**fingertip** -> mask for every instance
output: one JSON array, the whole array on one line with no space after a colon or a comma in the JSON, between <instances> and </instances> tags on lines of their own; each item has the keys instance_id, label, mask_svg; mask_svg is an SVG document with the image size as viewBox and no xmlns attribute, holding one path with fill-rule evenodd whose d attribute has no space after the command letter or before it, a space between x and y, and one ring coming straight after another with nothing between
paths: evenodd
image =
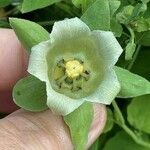
<instances>
[{"instance_id":1,"label":"fingertip","mask_svg":"<svg viewBox=\"0 0 150 150\"><path fill-rule=\"evenodd\" d=\"M9 29L0 29L0 67L0 91L6 91L11 89L17 81L18 80L24 75L26 69L27 63L27 54L23 48L22 47L13 30Z\"/></svg>"}]
</instances>

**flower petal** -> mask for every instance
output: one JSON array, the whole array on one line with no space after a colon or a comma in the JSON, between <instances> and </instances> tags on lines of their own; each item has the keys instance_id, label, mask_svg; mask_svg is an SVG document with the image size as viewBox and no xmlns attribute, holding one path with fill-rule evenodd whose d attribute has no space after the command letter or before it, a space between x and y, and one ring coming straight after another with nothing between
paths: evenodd
<instances>
[{"instance_id":1,"label":"flower petal","mask_svg":"<svg viewBox=\"0 0 150 150\"><path fill-rule=\"evenodd\" d=\"M29 61L28 72L33 75L40 79L42 81L47 81L47 67L48 69L46 59L47 52L50 50L51 45L49 41L45 41L47 42L41 42L41 43L37 45L32 48Z\"/></svg>"},{"instance_id":2,"label":"flower petal","mask_svg":"<svg viewBox=\"0 0 150 150\"><path fill-rule=\"evenodd\" d=\"M117 61L123 50L115 37L112 32L108 31L104 31L96 30L92 32L93 39L95 40L97 47L98 45L99 52L103 59L104 59L104 63L107 67L115 65L115 64Z\"/></svg>"},{"instance_id":3,"label":"flower petal","mask_svg":"<svg viewBox=\"0 0 150 150\"><path fill-rule=\"evenodd\" d=\"M46 84L47 86L47 104L50 109L55 113L58 114L63 115L63 116L68 114L72 112L76 109L85 102L84 101L83 99L72 99L64 95L54 91L51 87L52 86L48 83Z\"/></svg>"},{"instance_id":4,"label":"flower petal","mask_svg":"<svg viewBox=\"0 0 150 150\"><path fill-rule=\"evenodd\" d=\"M62 21L55 22L51 33L50 36L52 42L54 41L61 42L59 41L63 42L66 42L66 40L74 39L79 38L85 37L89 35L90 35L91 32L88 26L78 18L76 17L77 18L67 19L66 19Z\"/></svg>"},{"instance_id":5,"label":"flower petal","mask_svg":"<svg viewBox=\"0 0 150 150\"><path fill-rule=\"evenodd\" d=\"M112 69L108 69L110 70L106 70L106 73L103 80L95 92L91 95L85 98L86 101L95 102L95 103L110 104L114 99L119 92L120 90L120 85L114 70Z\"/></svg>"}]
</instances>

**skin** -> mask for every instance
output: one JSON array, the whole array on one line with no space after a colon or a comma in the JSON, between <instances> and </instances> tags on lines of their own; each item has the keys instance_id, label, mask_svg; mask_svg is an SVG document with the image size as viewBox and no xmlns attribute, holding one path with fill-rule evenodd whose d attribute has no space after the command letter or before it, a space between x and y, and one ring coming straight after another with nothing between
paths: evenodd
<instances>
[{"instance_id":1,"label":"skin","mask_svg":"<svg viewBox=\"0 0 150 150\"><path fill-rule=\"evenodd\" d=\"M13 87L18 80L27 74L26 72L28 60L28 57L25 51L16 37L15 33L11 30L4 29L0 29L0 112L14 112L6 117L0 120L0 145L1 149L6 150L37 150L45 150L49 149L56 150L73 150L73 145L71 141L68 127L65 124L62 117L55 115L49 110L42 112L38 113L34 113L26 111L22 109L15 111L17 107L12 101L11 92ZM94 118L89 132L88 141L86 147L87 149L101 133L104 127L106 120L106 109L104 105L98 104L94 104Z\"/></svg>"}]
</instances>

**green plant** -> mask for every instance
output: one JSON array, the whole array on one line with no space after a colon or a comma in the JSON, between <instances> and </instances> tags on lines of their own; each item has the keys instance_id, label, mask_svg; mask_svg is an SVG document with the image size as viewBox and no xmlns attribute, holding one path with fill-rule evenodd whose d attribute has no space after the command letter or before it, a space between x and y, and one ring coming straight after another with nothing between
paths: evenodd
<instances>
[{"instance_id":1,"label":"green plant","mask_svg":"<svg viewBox=\"0 0 150 150\"><path fill-rule=\"evenodd\" d=\"M150 53L149 49L150 43L150 4L149 0L73 0L67 0L61 1L57 0L45 1L36 0L36 5L31 5L30 2L25 0L21 1L11 0L13 1L4 1L0 2L0 15L2 19L0 19L0 27L10 27L10 26L7 20L8 17L22 18L19 23L19 19L11 19L10 23L15 30L19 38L30 54L31 47L43 41L49 40L49 32L51 32L52 27L55 22L60 20L64 20L64 18L72 18L77 17L87 24L91 30L100 30L113 32L120 44L124 50L115 68L114 68L121 86L121 89L119 93L113 101L111 105L108 105L108 120L104 132L93 145L90 149L97 150L101 149L104 150L121 150L119 149L127 150L131 149L146 150L150 149L150 142L149 138L150 128L149 110L150 96L150 73L149 64ZM70 114L64 119L70 128L73 141L77 148L82 150L86 141L87 134L92 118L92 108L89 103L85 103L85 105L82 105L71 114ZM46 87L44 82L40 82L37 78L30 76L25 79L23 79L17 83L23 85L22 89L17 93L19 97L22 96L22 102L24 102L24 106L30 110L38 111L47 109L47 105L45 105L46 96ZM38 93L38 96L43 98L39 99L36 107L25 102L24 97L33 98L25 89L29 86L28 82L34 83L34 87L38 87L31 92ZM86 118L85 120L81 119L81 129L74 125L77 121L78 123L80 119L71 119L73 118ZM82 129L86 129L82 131L80 137L84 141L80 141L78 136L76 136L76 132ZM23 26L23 24L29 24L30 27L35 29L33 35L31 31L27 26ZM25 21L29 19L37 23ZM57 72L55 75L57 76L62 74ZM37 101L36 96L33 100ZM83 116L80 116L81 112ZM124 147L121 145L127 145Z\"/></svg>"}]
</instances>

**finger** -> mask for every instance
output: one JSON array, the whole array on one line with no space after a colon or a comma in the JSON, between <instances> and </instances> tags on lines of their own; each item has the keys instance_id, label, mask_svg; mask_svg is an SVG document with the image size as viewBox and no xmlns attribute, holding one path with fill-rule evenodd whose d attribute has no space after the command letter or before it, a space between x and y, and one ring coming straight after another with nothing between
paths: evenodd
<instances>
[{"instance_id":1,"label":"finger","mask_svg":"<svg viewBox=\"0 0 150 150\"><path fill-rule=\"evenodd\" d=\"M7 29L0 29L0 112L7 113L13 112L13 111L17 109L17 108L14 103L13 103L11 94L12 92L12 88L18 80L24 76L26 68L27 68L27 55L25 51L24 51L13 30Z\"/></svg>"},{"instance_id":2,"label":"finger","mask_svg":"<svg viewBox=\"0 0 150 150\"><path fill-rule=\"evenodd\" d=\"M10 150L8 148L13 146L14 149L32 149L41 150L50 149L57 150L61 149L68 150L73 150L73 146L70 137L69 131L62 118L62 117L52 114L50 110L45 111L41 113L36 113L26 112L22 110L20 110L16 112L7 117L0 121L1 134L0 135L0 146L4 149ZM96 105L94 108L94 113L95 113L91 129L90 129L87 146L88 148L99 135L104 127L106 120L106 110L104 105Z\"/></svg>"},{"instance_id":3,"label":"finger","mask_svg":"<svg viewBox=\"0 0 150 150\"><path fill-rule=\"evenodd\" d=\"M15 84L25 73L26 68L27 64L27 55L25 51L23 49L15 34L13 30L4 29L0 29L0 91L7 91L11 89Z\"/></svg>"},{"instance_id":4,"label":"finger","mask_svg":"<svg viewBox=\"0 0 150 150\"><path fill-rule=\"evenodd\" d=\"M12 99L12 92L10 91L2 91L4 92L0 92L0 112L6 113L10 113L19 108L14 104L14 103Z\"/></svg>"}]
</instances>

